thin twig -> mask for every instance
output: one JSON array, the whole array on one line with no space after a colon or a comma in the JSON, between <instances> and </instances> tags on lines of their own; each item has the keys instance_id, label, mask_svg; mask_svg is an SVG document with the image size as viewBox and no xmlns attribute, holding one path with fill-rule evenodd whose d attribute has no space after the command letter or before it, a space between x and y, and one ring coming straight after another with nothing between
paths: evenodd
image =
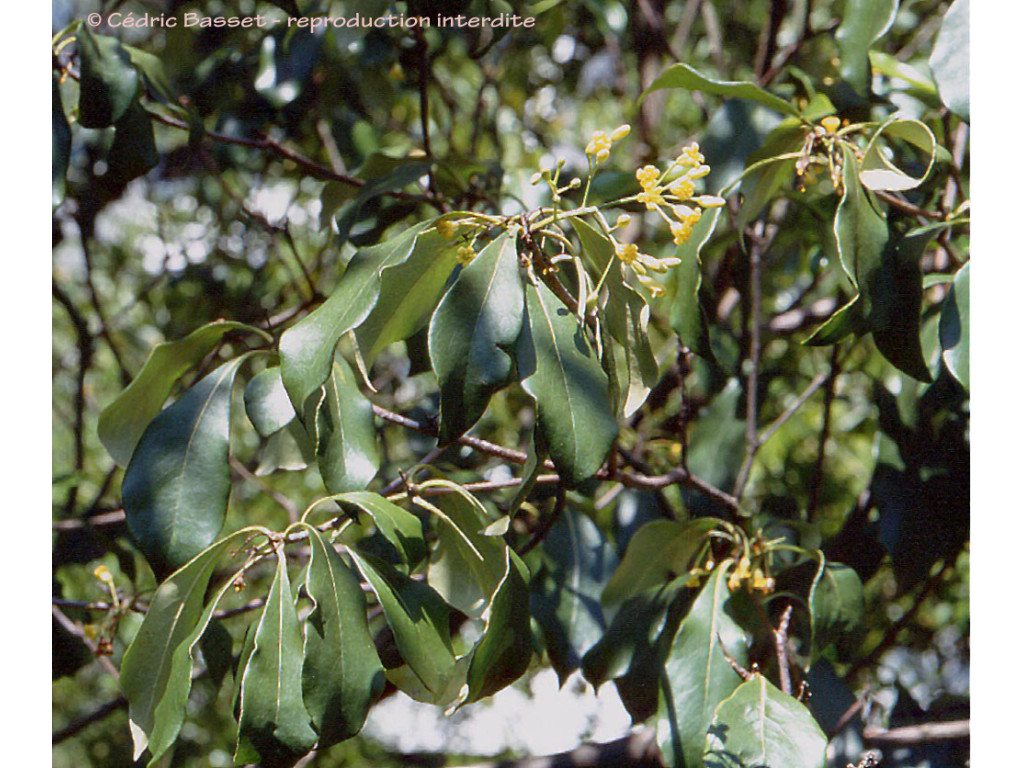
<instances>
[{"instance_id":1,"label":"thin twig","mask_svg":"<svg viewBox=\"0 0 1024 768\"><path fill-rule=\"evenodd\" d=\"M773 632L777 660L779 668L780 689L787 695L792 695L792 684L789 667L788 644L788 631L793 609L792 603L786 607L777 628Z\"/></svg>"},{"instance_id":2,"label":"thin twig","mask_svg":"<svg viewBox=\"0 0 1024 768\"><path fill-rule=\"evenodd\" d=\"M81 641L92 653L99 663L115 680L119 680L119 672L107 655L100 653L96 642L87 636L81 626L76 622L72 620L56 605L51 605L52 615L64 629Z\"/></svg>"},{"instance_id":3,"label":"thin twig","mask_svg":"<svg viewBox=\"0 0 1024 768\"><path fill-rule=\"evenodd\" d=\"M62 729L53 733L52 738L52 745L56 745L76 735L90 725L104 719L110 715L127 707L128 701L124 696L120 696L85 715L74 720Z\"/></svg>"},{"instance_id":4,"label":"thin twig","mask_svg":"<svg viewBox=\"0 0 1024 768\"><path fill-rule=\"evenodd\" d=\"M830 427L832 405L834 400L839 369L839 345L834 345L831 357L830 370L825 391L822 420L822 426L819 435L818 449L812 478L807 511L807 519L811 521L819 503L821 486L824 478L824 463Z\"/></svg>"}]
</instances>

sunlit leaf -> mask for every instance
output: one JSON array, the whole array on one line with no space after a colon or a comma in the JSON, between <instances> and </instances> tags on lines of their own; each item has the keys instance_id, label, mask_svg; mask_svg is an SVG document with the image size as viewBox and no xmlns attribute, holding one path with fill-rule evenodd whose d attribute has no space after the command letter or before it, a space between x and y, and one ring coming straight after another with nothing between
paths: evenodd
<instances>
[{"instance_id":1,"label":"sunlit leaf","mask_svg":"<svg viewBox=\"0 0 1024 768\"><path fill-rule=\"evenodd\" d=\"M871 72L868 54L872 44L886 33L895 19L899 0L846 0L843 15L843 20L835 34L835 38L840 50L841 58L839 70L844 80L851 85L858 95L866 97L869 89Z\"/></svg>"},{"instance_id":2,"label":"sunlit leaf","mask_svg":"<svg viewBox=\"0 0 1024 768\"><path fill-rule=\"evenodd\" d=\"M365 489L377 473L380 462L372 405L359 389L354 373L348 363L337 353L330 374L324 386L322 399L317 399L319 407L316 416L307 421L315 421L316 427L315 445L320 471L329 492L336 493Z\"/></svg>"},{"instance_id":3,"label":"sunlit leaf","mask_svg":"<svg viewBox=\"0 0 1024 768\"><path fill-rule=\"evenodd\" d=\"M929 61L930 68L938 85L939 94L944 104L952 111L965 120L970 120L970 0L954 0L947 10Z\"/></svg>"},{"instance_id":4,"label":"sunlit leaf","mask_svg":"<svg viewBox=\"0 0 1024 768\"><path fill-rule=\"evenodd\" d=\"M268 437L287 426L295 418L295 412L288 398L281 376L280 366L272 366L262 371L250 379L245 388L244 401L247 416L261 437Z\"/></svg>"},{"instance_id":5,"label":"sunlit leaf","mask_svg":"<svg viewBox=\"0 0 1024 768\"><path fill-rule=\"evenodd\" d=\"M699 91L721 96L744 99L756 102L776 111L799 118L799 110L788 102L750 82L728 81L715 80L699 72L687 64L677 63L667 68L641 95L641 100L652 91L669 88L679 88Z\"/></svg>"},{"instance_id":6,"label":"sunlit leaf","mask_svg":"<svg viewBox=\"0 0 1024 768\"><path fill-rule=\"evenodd\" d=\"M139 85L139 77L128 53L117 39L103 35L95 35L83 24L76 33L80 65L80 92L78 108L78 121L85 128L103 128L113 124L122 118L135 100Z\"/></svg>"},{"instance_id":7,"label":"sunlit leaf","mask_svg":"<svg viewBox=\"0 0 1024 768\"><path fill-rule=\"evenodd\" d=\"M356 491L337 495L333 497L347 511L360 511L370 516L381 535L394 546L400 560L410 565L418 564L426 555L427 549L424 539L422 523L416 516L376 493L365 491Z\"/></svg>"},{"instance_id":8,"label":"sunlit leaf","mask_svg":"<svg viewBox=\"0 0 1024 768\"><path fill-rule=\"evenodd\" d=\"M924 181L930 171L935 159L936 143L934 135L927 126L919 121L898 119L886 122L873 135L865 152L859 176L862 183L867 189L876 190L904 191L916 188ZM917 148L928 157L926 168L917 176L913 176L896 166L888 156L890 151L887 145L893 139L899 139Z\"/></svg>"},{"instance_id":9,"label":"sunlit leaf","mask_svg":"<svg viewBox=\"0 0 1024 768\"><path fill-rule=\"evenodd\" d=\"M970 263L968 262L957 273L943 304L939 327L939 336L943 351L942 355L944 363L950 372L966 390L970 391Z\"/></svg>"}]
</instances>

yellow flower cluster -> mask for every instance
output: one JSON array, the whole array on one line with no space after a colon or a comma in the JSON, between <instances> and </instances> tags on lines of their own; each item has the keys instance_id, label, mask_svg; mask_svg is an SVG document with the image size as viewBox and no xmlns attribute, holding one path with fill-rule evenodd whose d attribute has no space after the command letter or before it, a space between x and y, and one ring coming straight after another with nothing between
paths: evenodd
<instances>
[{"instance_id":1,"label":"yellow flower cluster","mask_svg":"<svg viewBox=\"0 0 1024 768\"><path fill-rule=\"evenodd\" d=\"M456 259L459 264L465 267L469 265L476 257L476 253L471 245L460 245L456 252Z\"/></svg>"},{"instance_id":2,"label":"yellow flower cluster","mask_svg":"<svg viewBox=\"0 0 1024 768\"><path fill-rule=\"evenodd\" d=\"M763 592L767 594L774 590L775 582L773 578L766 575L760 566L752 569L749 557L744 555L728 578L727 585L730 591L738 590L745 582L750 590Z\"/></svg>"},{"instance_id":3,"label":"yellow flower cluster","mask_svg":"<svg viewBox=\"0 0 1024 768\"><path fill-rule=\"evenodd\" d=\"M612 145L616 142L626 137L630 131L630 127L627 123L619 126L610 132L599 130L593 133L590 141L585 149L586 154L594 157L597 163L605 162L609 157Z\"/></svg>"}]
</instances>

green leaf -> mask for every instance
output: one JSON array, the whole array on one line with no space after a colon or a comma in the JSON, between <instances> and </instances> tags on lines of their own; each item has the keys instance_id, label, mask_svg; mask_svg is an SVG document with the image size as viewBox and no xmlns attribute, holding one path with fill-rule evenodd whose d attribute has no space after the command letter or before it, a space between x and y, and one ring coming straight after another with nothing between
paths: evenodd
<instances>
[{"instance_id":1,"label":"green leaf","mask_svg":"<svg viewBox=\"0 0 1024 768\"><path fill-rule=\"evenodd\" d=\"M840 52L841 61L838 69L842 77L861 97L866 97L869 91L871 71L869 59L869 51L873 43L885 34L895 19L899 0L846 0L842 22L835 35Z\"/></svg>"},{"instance_id":2,"label":"green leaf","mask_svg":"<svg viewBox=\"0 0 1024 768\"><path fill-rule=\"evenodd\" d=\"M115 136L107 155L107 178L123 183L143 175L158 164L159 158L155 142L154 128L148 112L136 100L115 124Z\"/></svg>"},{"instance_id":3,"label":"green leaf","mask_svg":"<svg viewBox=\"0 0 1024 768\"><path fill-rule=\"evenodd\" d=\"M792 697L783 693L758 673L737 688L733 694L718 707L708 732L702 765L706 768L824 768L828 740L809 711Z\"/></svg>"},{"instance_id":4,"label":"green leaf","mask_svg":"<svg viewBox=\"0 0 1024 768\"><path fill-rule=\"evenodd\" d=\"M943 351L942 356L947 369L966 390L970 391L970 261L959 269L943 303L939 326L939 337Z\"/></svg>"},{"instance_id":5,"label":"green leaf","mask_svg":"<svg viewBox=\"0 0 1024 768\"><path fill-rule=\"evenodd\" d=\"M60 77L55 71L52 76L52 210L56 208L64 199L66 182L66 176L72 145L72 139L71 130L64 112L60 90Z\"/></svg>"},{"instance_id":6,"label":"green leaf","mask_svg":"<svg viewBox=\"0 0 1024 768\"><path fill-rule=\"evenodd\" d=\"M580 666L583 654L601 638L607 625L601 603L601 590L618 564L614 549L591 519L586 515L567 508L545 538L541 548L540 562L531 582L531 612L540 626L549 657L562 683Z\"/></svg>"},{"instance_id":7,"label":"green leaf","mask_svg":"<svg viewBox=\"0 0 1024 768\"><path fill-rule=\"evenodd\" d=\"M859 308L865 316L871 312L870 296L864 298L865 284L879 270L889 238L888 226L874 195L864 189L859 181L858 161L853 149L844 144L842 148L843 154L843 194L838 206L834 222L834 231L841 263L845 272L865 302Z\"/></svg>"},{"instance_id":8,"label":"green leaf","mask_svg":"<svg viewBox=\"0 0 1024 768\"><path fill-rule=\"evenodd\" d=\"M284 387L279 366L272 366L253 376L247 384L244 393L244 402L247 416L260 436L266 438L281 430L295 419L295 413Z\"/></svg>"},{"instance_id":9,"label":"green leaf","mask_svg":"<svg viewBox=\"0 0 1024 768\"><path fill-rule=\"evenodd\" d=\"M176 739L184 719L186 703L190 689L194 648L204 634L219 601L233 581L228 579L204 609L207 588L221 556L231 547L261 529L247 528L232 534L206 549L165 580L154 593L140 628L125 653L120 667L120 684L129 704L129 716L134 745L134 760L138 759L148 745L152 755L149 764L153 766Z\"/></svg>"},{"instance_id":10,"label":"green leaf","mask_svg":"<svg viewBox=\"0 0 1024 768\"><path fill-rule=\"evenodd\" d=\"M219 689L224 679L233 666L233 640L231 634L221 621L212 618L199 640L199 649L208 674L215 687Z\"/></svg>"},{"instance_id":11,"label":"green leaf","mask_svg":"<svg viewBox=\"0 0 1024 768\"><path fill-rule=\"evenodd\" d=\"M812 635L812 659L834 641L859 629L864 619L864 602L863 587L857 573L851 568L840 563L826 561L824 554L818 551L819 566L809 593Z\"/></svg>"},{"instance_id":12,"label":"green leaf","mask_svg":"<svg viewBox=\"0 0 1024 768\"><path fill-rule=\"evenodd\" d=\"M438 379L441 396L440 409L439 444L445 445L455 440L475 424L483 414L492 395L515 379L513 360L515 344L522 329L525 297L519 272L515 233L506 231L485 247L468 266L462 269L455 283L441 301L430 323L429 338L430 361Z\"/></svg>"},{"instance_id":13,"label":"green leaf","mask_svg":"<svg viewBox=\"0 0 1024 768\"><path fill-rule=\"evenodd\" d=\"M303 640L283 553L278 553L276 572L253 638L255 643L241 675L239 727L239 741L235 757L236 765L243 761L257 761L263 766L290 765L311 750L317 738L303 700Z\"/></svg>"},{"instance_id":14,"label":"green leaf","mask_svg":"<svg viewBox=\"0 0 1024 768\"><path fill-rule=\"evenodd\" d=\"M444 695L448 683L455 671L455 662L449 627L449 609L438 593L426 584L410 579L385 562L368 554L350 550L353 559L380 603L386 620L393 632L399 652L416 676L431 693L439 697Z\"/></svg>"},{"instance_id":15,"label":"green leaf","mask_svg":"<svg viewBox=\"0 0 1024 768\"><path fill-rule=\"evenodd\" d=\"M377 473L380 463L372 405L357 386L355 376L347 362L337 352L331 372L323 388L323 397L315 416L316 431L315 444L320 471L329 493L339 493L365 489Z\"/></svg>"},{"instance_id":16,"label":"green leaf","mask_svg":"<svg viewBox=\"0 0 1024 768\"><path fill-rule=\"evenodd\" d=\"M928 63L934 76L942 102L953 112L966 121L970 120L970 41L969 37L970 5L969 0L954 0L947 10Z\"/></svg>"},{"instance_id":17,"label":"green leaf","mask_svg":"<svg viewBox=\"0 0 1024 768\"><path fill-rule=\"evenodd\" d=\"M309 396L323 384L330 374L335 347L342 336L360 324L370 313L376 304L381 288L381 274L386 268L403 263L413 252L417 239L429 223L422 223L380 244L360 250L352 257L338 286L323 304L281 335L279 346L282 360L282 375L285 387L295 407L300 409Z\"/></svg>"},{"instance_id":18,"label":"green leaf","mask_svg":"<svg viewBox=\"0 0 1024 768\"><path fill-rule=\"evenodd\" d=\"M733 98L739 98L753 101L776 111L796 117L800 116L799 110L788 102L750 82L728 81L721 81L710 78L686 64L678 63L667 68L641 95L641 101L648 94L656 90L671 88L680 88Z\"/></svg>"},{"instance_id":19,"label":"green leaf","mask_svg":"<svg viewBox=\"0 0 1024 768\"><path fill-rule=\"evenodd\" d=\"M694 427L689 441L688 464L691 472L718 488L727 488L731 487L742 465L745 448L745 421L739 409L745 390L738 379L732 377L702 412ZM688 507L692 513L717 509L700 494L686 495Z\"/></svg>"},{"instance_id":20,"label":"green leaf","mask_svg":"<svg viewBox=\"0 0 1024 768\"><path fill-rule=\"evenodd\" d=\"M934 135L926 125L916 120L897 119L883 123L871 138L862 161L859 176L861 182L867 189L874 190L906 191L915 188L921 184L928 175L935 160L937 144ZM919 149L928 156L928 164L919 177L912 176L895 166L888 156L888 148L884 146L883 139L899 139Z\"/></svg>"},{"instance_id":21,"label":"green leaf","mask_svg":"<svg viewBox=\"0 0 1024 768\"><path fill-rule=\"evenodd\" d=\"M337 495L332 498L349 511L361 511L370 516L381 535L394 546L400 559L411 566L420 562L427 555L427 547L424 539L422 523L416 516L376 493L365 491L356 491Z\"/></svg>"},{"instance_id":22,"label":"green leaf","mask_svg":"<svg viewBox=\"0 0 1024 768\"><path fill-rule=\"evenodd\" d=\"M702 214L694 227L690 239L677 248L676 256L683 262L671 272L675 292L670 312L671 325L683 345L710 362L716 361L710 343L707 318L699 299L702 280L700 251L713 235L721 209L716 209Z\"/></svg>"},{"instance_id":23,"label":"green leaf","mask_svg":"<svg viewBox=\"0 0 1024 768\"><path fill-rule=\"evenodd\" d=\"M797 158L785 156L801 151L807 132L806 126L798 121L790 118L784 120L769 133L762 147L749 156L740 189L743 195L743 202L737 215L737 227L740 231L760 213L768 203L794 181Z\"/></svg>"},{"instance_id":24,"label":"green leaf","mask_svg":"<svg viewBox=\"0 0 1024 768\"><path fill-rule=\"evenodd\" d=\"M717 526L714 518L699 518L691 521L657 520L646 523L632 535L621 563L608 581L601 596L602 603L610 609L620 606L625 600L650 588L662 585L687 572L691 568L693 559L707 542L707 534Z\"/></svg>"},{"instance_id":25,"label":"green leaf","mask_svg":"<svg viewBox=\"0 0 1024 768\"><path fill-rule=\"evenodd\" d=\"M151 421L159 412L169 396L176 381L186 372L202 360L231 330L245 330L262 335L262 331L242 323L218 320L194 331L182 340L160 343L150 353L142 368L129 385L100 415L98 426L99 439L118 465L127 467L137 443Z\"/></svg>"},{"instance_id":26,"label":"green leaf","mask_svg":"<svg viewBox=\"0 0 1024 768\"><path fill-rule=\"evenodd\" d=\"M341 242L348 241L352 229L359 221L363 211L371 201L385 194L397 192L414 183L427 174L430 167L429 163L404 157L391 157L382 153L373 153L362 165L356 175L367 182L359 188L358 193L336 219Z\"/></svg>"},{"instance_id":27,"label":"green leaf","mask_svg":"<svg viewBox=\"0 0 1024 768\"><path fill-rule=\"evenodd\" d=\"M526 672L532 655L532 636L530 628L529 589L527 585L530 578L529 572L515 553L505 548L505 573L494 594L487 611L484 631L472 653L467 675L468 690L463 703L471 703L492 695L516 680Z\"/></svg>"},{"instance_id":28,"label":"green leaf","mask_svg":"<svg viewBox=\"0 0 1024 768\"><path fill-rule=\"evenodd\" d=\"M119 121L135 100L139 84L139 76L132 64L129 54L115 38L94 34L85 26L80 26L76 34L80 64L80 90L78 110L78 121L85 128L104 128Z\"/></svg>"},{"instance_id":29,"label":"green leaf","mask_svg":"<svg viewBox=\"0 0 1024 768\"><path fill-rule=\"evenodd\" d=\"M243 355L222 365L191 388L176 402L158 415L143 434L127 468L122 485L122 496L129 530L157 574L165 573L184 564L214 541L223 526L231 483L228 462L231 393L235 375L247 356Z\"/></svg>"},{"instance_id":30,"label":"green leaf","mask_svg":"<svg viewBox=\"0 0 1024 768\"><path fill-rule=\"evenodd\" d=\"M372 311L356 329L355 335L367 366L371 365L380 351L390 343L408 338L426 324L437 305L456 264L456 247L436 231L423 232L417 239L412 252L402 263L383 270L379 297Z\"/></svg>"},{"instance_id":31,"label":"green leaf","mask_svg":"<svg viewBox=\"0 0 1024 768\"><path fill-rule=\"evenodd\" d=\"M609 403L607 378L574 314L564 307L546 285L527 286L527 317L517 349L517 361L523 387L537 403L539 425L556 468L568 485L574 486L594 475L601 466L617 435L618 425Z\"/></svg>"},{"instance_id":32,"label":"green leaf","mask_svg":"<svg viewBox=\"0 0 1024 768\"><path fill-rule=\"evenodd\" d=\"M623 415L628 418L642 405L658 378L658 366L650 345L648 328L650 317L650 307L645 297L623 280L621 263L615 255L615 247L611 240L582 219L572 218L571 222L580 240L582 248L601 275L608 269L605 285L608 289L608 296L602 314L607 330L624 351L629 379L625 397L621 398Z\"/></svg>"},{"instance_id":33,"label":"green leaf","mask_svg":"<svg viewBox=\"0 0 1024 768\"><path fill-rule=\"evenodd\" d=\"M371 706L383 690L385 676L366 620L366 602L357 577L345 564L327 538L315 528L307 525L310 537L311 554L305 582L306 591L315 606L304 622L304 638L302 676L304 701L318 735L317 749L324 749L353 736L361 729Z\"/></svg>"},{"instance_id":34,"label":"green leaf","mask_svg":"<svg viewBox=\"0 0 1024 768\"><path fill-rule=\"evenodd\" d=\"M728 559L719 565L705 584L673 639L660 687L657 721L657 740L667 763L675 767L701 765L707 731L719 703L738 687L740 679L726 658L726 652L741 666L747 663L746 635L727 610L729 591L726 585L728 571L733 563Z\"/></svg>"},{"instance_id":35,"label":"green leaf","mask_svg":"<svg viewBox=\"0 0 1024 768\"><path fill-rule=\"evenodd\" d=\"M477 502L467 495L452 493L430 498L430 503L442 511L450 521L439 521L437 528L437 545L433 552L428 572L428 584L444 598L447 603L471 618L479 618L490 603L496 589L505 576L507 570L505 552L507 546L502 538L486 535L484 531L491 522Z\"/></svg>"},{"instance_id":36,"label":"green leaf","mask_svg":"<svg viewBox=\"0 0 1024 768\"><path fill-rule=\"evenodd\" d=\"M177 104L177 96L167 77L162 60L155 55L132 46L124 45L123 47L128 53L131 63L141 74L150 93L166 104Z\"/></svg>"}]
</instances>

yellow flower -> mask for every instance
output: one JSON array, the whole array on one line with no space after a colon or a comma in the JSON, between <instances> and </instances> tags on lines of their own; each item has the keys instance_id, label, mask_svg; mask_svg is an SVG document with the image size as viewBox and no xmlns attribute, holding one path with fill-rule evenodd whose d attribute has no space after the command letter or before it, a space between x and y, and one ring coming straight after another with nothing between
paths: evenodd
<instances>
[{"instance_id":1,"label":"yellow flower","mask_svg":"<svg viewBox=\"0 0 1024 768\"><path fill-rule=\"evenodd\" d=\"M670 227L673 237L674 244L678 246L688 241L692 234L693 228L692 224L671 222Z\"/></svg>"},{"instance_id":2,"label":"yellow flower","mask_svg":"<svg viewBox=\"0 0 1024 768\"><path fill-rule=\"evenodd\" d=\"M670 192L676 197L681 200L688 200L695 193L695 187L692 181L688 176L684 176L672 183L669 188Z\"/></svg>"},{"instance_id":3,"label":"yellow flower","mask_svg":"<svg viewBox=\"0 0 1024 768\"><path fill-rule=\"evenodd\" d=\"M830 116L821 120L821 125L830 133L834 134L839 128L841 123L839 118L835 116Z\"/></svg>"},{"instance_id":4,"label":"yellow flower","mask_svg":"<svg viewBox=\"0 0 1024 768\"><path fill-rule=\"evenodd\" d=\"M620 228L628 226L631 220L631 216L626 213L622 213L617 217L615 225L613 228Z\"/></svg>"},{"instance_id":5,"label":"yellow flower","mask_svg":"<svg viewBox=\"0 0 1024 768\"><path fill-rule=\"evenodd\" d=\"M610 137L611 141L615 142L619 141L627 136L632 128L627 124L622 124L611 132Z\"/></svg>"},{"instance_id":6,"label":"yellow flower","mask_svg":"<svg viewBox=\"0 0 1024 768\"><path fill-rule=\"evenodd\" d=\"M652 187L656 186L660 173L659 169L652 165L647 165L636 170L636 177L641 186L645 191Z\"/></svg>"},{"instance_id":7,"label":"yellow flower","mask_svg":"<svg viewBox=\"0 0 1024 768\"><path fill-rule=\"evenodd\" d=\"M711 195L703 195L693 198L693 201L704 209L721 207L725 205L725 200L719 196Z\"/></svg>"},{"instance_id":8,"label":"yellow flower","mask_svg":"<svg viewBox=\"0 0 1024 768\"><path fill-rule=\"evenodd\" d=\"M456 259L459 264L465 267L469 265L476 257L476 253L470 245L461 245L456 252Z\"/></svg>"},{"instance_id":9,"label":"yellow flower","mask_svg":"<svg viewBox=\"0 0 1024 768\"><path fill-rule=\"evenodd\" d=\"M659 188L646 189L645 187L644 191L638 194L637 199L641 203L645 204L648 210L655 210L657 206L666 203Z\"/></svg>"},{"instance_id":10,"label":"yellow flower","mask_svg":"<svg viewBox=\"0 0 1024 768\"><path fill-rule=\"evenodd\" d=\"M685 205L673 205L672 208L673 213L680 222L684 224L694 225L700 219L700 213Z\"/></svg>"},{"instance_id":11,"label":"yellow flower","mask_svg":"<svg viewBox=\"0 0 1024 768\"><path fill-rule=\"evenodd\" d=\"M94 577L105 583L109 583L113 581L113 577L107 566L103 565L98 565L93 572Z\"/></svg>"},{"instance_id":12,"label":"yellow flower","mask_svg":"<svg viewBox=\"0 0 1024 768\"><path fill-rule=\"evenodd\" d=\"M586 154L594 156L597 163L605 162L609 157L612 144L626 137L630 131L630 126L627 124L622 124L609 133L603 130L595 131L585 149Z\"/></svg>"},{"instance_id":13,"label":"yellow flower","mask_svg":"<svg viewBox=\"0 0 1024 768\"><path fill-rule=\"evenodd\" d=\"M627 265L632 266L638 261L640 254L637 246L631 243L627 244L620 243L616 245L616 256Z\"/></svg>"},{"instance_id":14,"label":"yellow flower","mask_svg":"<svg viewBox=\"0 0 1024 768\"><path fill-rule=\"evenodd\" d=\"M697 143L693 142L681 150L680 154L674 162L675 165L686 167L696 167L702 165L705 158L700 151Z\"/></svg>"},{"instance_id":15,"label":"yellow flower","mask_svg":"<svg viewBox=\"0 0 1024 768\"><path fill-rule=\"evenodd\" d=\"M443 219L437 222L437 230L440 235L447 240L451 240L457 234L459 227L459 223L450 219Z\"/></svg>"}]
</instances>

